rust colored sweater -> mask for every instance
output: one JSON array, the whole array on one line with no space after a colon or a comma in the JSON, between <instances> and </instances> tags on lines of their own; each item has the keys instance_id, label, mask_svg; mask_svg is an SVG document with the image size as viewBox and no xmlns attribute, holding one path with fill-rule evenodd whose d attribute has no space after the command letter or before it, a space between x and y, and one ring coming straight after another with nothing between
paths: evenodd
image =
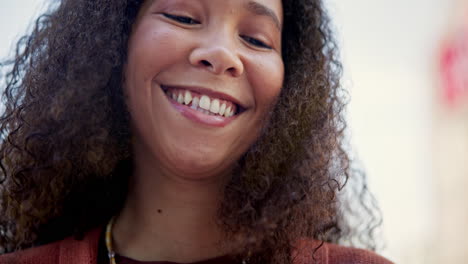
<instances>
[{"instance_id":1,"label":"rust colored sweater","mask_svg":"<svg viewBox=\"0 0 468 264\"><path fill-rule=\"evenodd\" d=\"M0 255L0 264L97 264L99 238L101 233L101 229L96 229L86 234L83 240L76 240L72 238L68 238L57 242L4 255ZM295 255L295 264L314 264L312 263L323 264L391 264L391 262L379 256L372 252L366 250L351 248L325 243L315 254L315 262L310 255L311 250L317 246L317 241L302 242L300 248Z\"/></svg>"}]
</instances>

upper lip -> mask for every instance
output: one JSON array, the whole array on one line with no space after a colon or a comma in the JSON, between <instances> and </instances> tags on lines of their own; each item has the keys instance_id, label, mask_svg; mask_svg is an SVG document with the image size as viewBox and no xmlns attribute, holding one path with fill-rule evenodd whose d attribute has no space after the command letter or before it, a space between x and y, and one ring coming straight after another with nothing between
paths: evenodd
<instances>
[{"instance_id":1,"label":"upper lip","mask_svg":"<svg viewBox=\"0 0 468 264\"><path fill-rule=\"evenodd\" d=\"M213 89L203 87L201 86L189 86L179 85L165 84L161 84L161 88L164 90L169 89L167 88L183 89L196 92L200 94L209 96L211 98L215 98L224 100L232 102L244 109L248 108L240 102L235 98L234 97L224 93L212 90Z\"/></svg>"}]
</instances>

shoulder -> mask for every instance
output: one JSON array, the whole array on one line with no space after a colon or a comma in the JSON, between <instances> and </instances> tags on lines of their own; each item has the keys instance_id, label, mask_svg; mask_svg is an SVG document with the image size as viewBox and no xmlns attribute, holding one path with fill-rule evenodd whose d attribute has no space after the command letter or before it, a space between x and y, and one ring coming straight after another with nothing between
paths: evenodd
<instances>
[{"instance_id":1,"label":"shoulder","mask_svg":"<svg viewBox=\"0 0 468 264\"><path fill-rule=\"evenodd\" d=\"M76 263L85 264L95 264L97 257L97 247L100 233L100 229L89 231L82 240L77 240L72 237L45 245L18 251L11 253L0 255L0 264L48 264L52 263L63 264L72 264Z\"/></svg>"},{"instance_id":2,"label":"shoulder","mask_svg":"<svg viewBox=\"0 0 468 264\"><path fill-rule=\"evenodd\" d=\"M328 248L329 259L329 263L351 263L368 264L366 263L373 264L391 264L392 262L378 255L374 252L367 250L348 247L341 246L333 244L328 244L328 243L324 245Z\"/></svg>"},{"instance_id":3,"label":"shoulder","mask_svg":"<svg viewBox=\"0 0 468 264\"><path fill-rule=\"evenodd\" d=\"M299 242L296 249L294 257L294 264L307 264L311 263L328 264L380 264L392 264L392 262L378 255L374 252L367 250L348 247L327 243L323 243L319 241L305 240Z\"/></svg>"},{"instance_id":4,"label":"shoulder","mask_svg":"<svg viewBox=\"0 0 468 264\"><path fill-rule=\"evenodd\" d=\"M33 263L37 264L48 263L59 263L58 259L59 255L60 246L61 240L60 242L56 242L49 244L43 246L35 247L6 254L0 256L0 264L26 264Z\"/></svg>"}]
</instances>

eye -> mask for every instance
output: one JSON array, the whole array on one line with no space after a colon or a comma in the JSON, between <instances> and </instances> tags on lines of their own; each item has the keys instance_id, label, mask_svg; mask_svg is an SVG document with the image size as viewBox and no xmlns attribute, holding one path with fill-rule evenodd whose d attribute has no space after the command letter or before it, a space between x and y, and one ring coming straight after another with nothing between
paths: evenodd
<instances>
[{"instance_id":1,"label":"eye","mask_svg":"<svg viewBox=\"0 0 468 264\"><path fill-rule=\"evenodd\" d=\"M259 40L255 38L243 35L241 35L242 40L243 39L250 44L257 47L265 49L272 49L272 47Z\"/></svg>"},{"instance_id":2,"label":"eye","mask_svg":"<svg viewBox=\"0 0 468 264\"><path fill-rule=\"evenodd\" d=\"M163 13L162 15L170 19L179 23L185 24L192 25L200 24L200 22L196 20L189 17L183 16L179 16L166 13Z\"/></svg>"}]
</instances>

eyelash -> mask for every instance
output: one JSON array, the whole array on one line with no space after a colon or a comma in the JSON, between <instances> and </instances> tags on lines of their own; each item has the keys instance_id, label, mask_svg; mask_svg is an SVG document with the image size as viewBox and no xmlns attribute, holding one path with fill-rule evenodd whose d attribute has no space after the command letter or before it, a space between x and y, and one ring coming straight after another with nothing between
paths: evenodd
<instances>
[{"instance_id":1,"label":"eyelash","mask_svg":"<svg viewBox=\"0 0 468 264\"><path fill-rule=\"evenodd\" d=\"M179 23L183 24L192 25L196 25L200 24L200 22L196 20L189 17L181 16L174 15L166 13L163 13L163 16ZM250 44L257 47L265 49L272 49L272 47L259 40L255 38L244 35L239 36Z\"/></svg>"},{"instance_id":2,"label":"eyelash","mask_svg":"<svg viewBox=\"0 0 468 264\"><path fill-rule=\"evenodd\" d=\"M259 40L258 39L243 35L239 36L244 39L246 41L252 45L265 49L272 49L272 47Z\"/></svg>"},{"instance_id":3,"label":"eyelash","mask_svg":"<svg viewBox=\"0 0 468 264\"><path fill-rule=\"evenodd\" d=\"M181 16L174 15L166 13L163 13L163 14L165 17L175 21L183 24L194 25L200 24L200 22L189 17Z\"/></svg>"}]
</instances>

